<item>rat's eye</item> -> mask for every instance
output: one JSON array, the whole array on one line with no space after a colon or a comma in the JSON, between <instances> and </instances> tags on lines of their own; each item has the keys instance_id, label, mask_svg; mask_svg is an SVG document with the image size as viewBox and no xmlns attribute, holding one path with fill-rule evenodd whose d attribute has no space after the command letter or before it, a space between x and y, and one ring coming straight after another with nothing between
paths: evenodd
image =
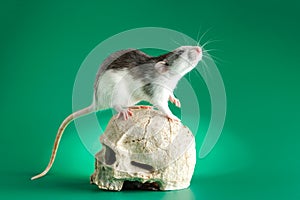
<instances>
[{"instance_id":1,"label":"rat's eye","mask_svg":"<svg viewBox=\"0 0 300 200\"><path fill-rule=\"evenodd\" d=\"M184 52L184 50L180 50L176 53L179 55L183 54Z\"/></svg>"},{"instance_id":2,"label":"rat's eye","mask_svg":"<svg viewBox=\"0 0 300 200\"><path fill-rule=\"evenodd\" d=\"M169 66L169 62L166 60L164 60L160 62L162 63L162 64L166 66Z\"/></svg>"}]
</instances>

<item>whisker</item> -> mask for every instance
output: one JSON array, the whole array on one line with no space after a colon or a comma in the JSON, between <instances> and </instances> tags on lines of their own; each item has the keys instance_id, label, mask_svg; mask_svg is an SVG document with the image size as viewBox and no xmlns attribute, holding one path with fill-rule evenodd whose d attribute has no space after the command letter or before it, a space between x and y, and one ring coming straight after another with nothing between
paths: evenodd
<instances>
[{"instance_id":1,"label":"whisker","mask_svg":"<svg viewBox=\"0 0 300 200\"><path fill-rule=\"evenodd\" d=\"M208 56L212 57L212 58L220 61L226 63L227 61L218 57L214 55L209 54L211 55Z\"/></svg>"},{"instance_id":2,"label":"whisker","mask_svg":"<svg viewBox=\"0 0 300 200\"><path fill-rule=\"evenodd\" d=\"M213 28L211 27L206 31L204 33L200 38L198 42L199 45L201 41L204 37L204 36Z\"/></svg>"},{"instance_id":3,"label":"whisker","mask_svg":"<svg viewBox=\"0 0 300 200\"><path fill-rule=\"evenodd\" d=\"M203 57L208 59L214 62L219 64L224 63L228 63L228 61L222 59L215 56L211 55L208 56L203 54Z\"/></svg>"},{"instance_id":4,"label":"whisker","mask_svg":"<svg viewBox=\"0 0 300 200\"><path fill-rule=\"evenodd\" d=\"M225 52L219 49L210 49L208 50L203 50L204 54L206 52L216 51L223 52Z\"/></svg>"},{"instance_id":5,"label":"whisker","mask_svg":"<svg viewBox=\"0 0 300 200\"><path fill-rule=\"evenodd\" d=\"M199 27L196 40L197 42L197 46L199 46L199 38L201 29L201 25L200 28Z\"/></svg>"},{"instance_id":6,"label":"whisker","mask_svg":"<svg viewBox=\"0 0 300 200\"><path fill-rule=\"evenodd\" d=\"M221 52L225 52L224 51L217 49L210 49L208 50L203 50L203 56L207 58L209 58L214 61L218 61L225 62L227 61L223 60L216 56L208 52L219 52L217 51Z\"/></svg>"},{"instance_id":7,"label":"whisker","mask_svg":"<svg viewBox=\"0 0 300 200\"><path fill-rule=\"evenodd\" d=\"M207 45L212 43L215 42L220 42L223 40L209 40L203 44L202 47L203 48Z\"/></svg>"},{"instance_id":8,"label":"whisker","mask_svg":"<svg viewBox=\"0 0 300 200\"><path fill-rule=\"evenodd\" d=\"M218 59L214 56L209 54L210 55L203 55L205 54L201 55L205 58L210 59L208 60L216 61L213 59Z\"/></svg>"},{"instance_id":9,"label":"whisker","mask_svg":"<svg viewBox=\"0 0 300 200\"><path fill-rule=\"evenodd\" d=\"M214 61L212 57L210 56L203 55L203 58L213 61ZM205 60L203 59L202 59L203 61Z\"/></svg>"}]
</instances>

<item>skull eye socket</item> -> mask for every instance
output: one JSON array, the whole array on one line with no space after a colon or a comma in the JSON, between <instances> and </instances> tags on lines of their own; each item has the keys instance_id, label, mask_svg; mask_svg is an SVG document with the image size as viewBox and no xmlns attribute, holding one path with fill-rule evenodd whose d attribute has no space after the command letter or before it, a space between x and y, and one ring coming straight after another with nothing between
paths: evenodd
<instances>
[{"instance_id":1,"label":"skull eye socket","mask_svg":"<svg viewBox=\"0 0 300 200\"><path fill-rule=\"evenodd\" d=\"M106 149L105 150L105 162L107 165L111 165L115 163L116 162L116 158L115 153L111 148L105 145Z\"/></svg>"},{"instance_id":2,"label":"skull eye socket","mask_svg":"<svg viewBox=\"0 0 300 200\"><path fill-rule=\"evenodd\" d=\"M154 171L154 168L150 165L137 162L133 161L131 161L131 165L144 169L148 171Z\"/></svg>"}]
</instances>

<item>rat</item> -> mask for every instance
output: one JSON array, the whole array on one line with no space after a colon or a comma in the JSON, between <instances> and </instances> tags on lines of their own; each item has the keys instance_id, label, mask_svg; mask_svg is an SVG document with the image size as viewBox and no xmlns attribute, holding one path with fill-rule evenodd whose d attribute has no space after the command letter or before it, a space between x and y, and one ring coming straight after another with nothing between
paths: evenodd
<instances>
[{"instance_id":1,"label":"rat","mask_svg":"<svg viewBox=\"0 0 300 200\"><path fill-rule=\"evenodd\" d=\"M93 103L89 106L81 110L75 112L71 114L63 121L58 130L55 140L50 160L45 170L41 173L31 178L32 181L45 175L51 168L54 162L60 140L65 129L70 122L79 117L95 112L111 108L114 108L118 113L116 117L123 117L125 121L134 114L130 109L138 108L151 109L151 106L134 106L141 101L146 101L150 103L164 114L170 121L180 121L170 110L168 106L168 101L170 101L180 108L180 101L174 96L173 92L178 82L183 76L194 68L202 58L202 49L198 46L182 46L174 50L160 56L152 57L137 49L129 49L117 51L106 58L101 65L96 75L96 80L94 86Z\"/></svg>"}]
</instances>

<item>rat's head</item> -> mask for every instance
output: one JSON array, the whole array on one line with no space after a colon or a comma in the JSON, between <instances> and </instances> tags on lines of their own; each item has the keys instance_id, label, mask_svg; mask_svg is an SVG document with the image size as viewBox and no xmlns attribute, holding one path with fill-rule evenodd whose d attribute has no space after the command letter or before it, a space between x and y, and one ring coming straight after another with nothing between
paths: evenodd
<instances>
[{"instance_id":1,"label":"rat's head","mask_svg":"<svg viewBox=\"0 0 300 200\"><path fill-rule=\"evenodd\" d=\"M195 68L198 63L202 58L202 51L201 47L197 46L182 46L178 48L171 52L158 57L158 61L155 67L158 71L163 72L169 72L169 74L178 75L183 76L194 68Z\"/></svg>"}]
</instances>

